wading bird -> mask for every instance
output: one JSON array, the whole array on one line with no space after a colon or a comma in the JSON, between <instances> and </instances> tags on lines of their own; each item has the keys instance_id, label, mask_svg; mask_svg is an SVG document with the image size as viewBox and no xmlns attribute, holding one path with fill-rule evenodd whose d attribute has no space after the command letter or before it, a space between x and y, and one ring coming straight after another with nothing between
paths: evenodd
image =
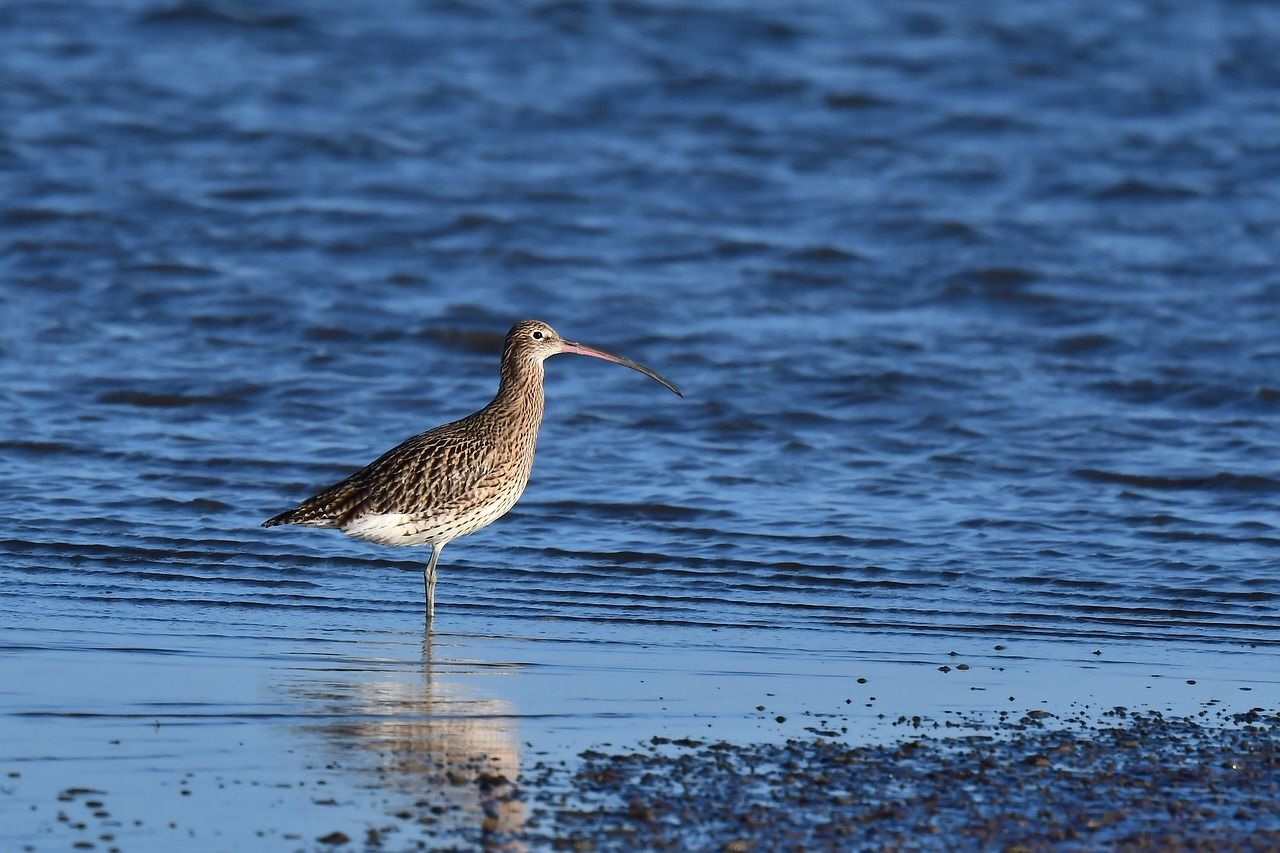
<instances>
[{"instance_id":1,"label":"wading bird","mask_svg":"<svg viewBox=\"0 0 1280 853\"><path fill-rule=\"evenodd\" d=\"M430 545L431 552L424 574L426 621L433 620L437 561L443 548L454 539L475 532L507 513L519 499L528 481L544 409L543 362L554 354L571 353L603 359L635 369L684 397L679 389L650 369L634 361L563 338L545 322L526 320L513 325L504 342L498 392L488 405L467 417L412 437L346 479L319 492L295 508L266 520L263 527L287 524L338 529L348 535L387 545Z\"/></svg>"}]
</instances>

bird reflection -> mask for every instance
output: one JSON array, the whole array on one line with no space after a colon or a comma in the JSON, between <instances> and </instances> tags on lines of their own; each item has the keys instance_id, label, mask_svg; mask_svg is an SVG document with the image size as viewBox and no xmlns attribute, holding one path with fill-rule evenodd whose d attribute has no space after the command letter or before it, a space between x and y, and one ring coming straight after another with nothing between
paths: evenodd
<instances>
[{"instance_id":1,"label":"bird reflection","mask_svg":"<svg viewBox=\"0 0 1280 853\"><path fill-rule=\"evenodd\" d=\"M341 765L376 774L377 787L388 794L389 814L398 821L384 830L433 837L442 842L463 838L486 849L520 851L524 847L517 839L524 829L527 810L516 789L520 768L514 707L504 700L475 696L462 677L490 664L439 658L438 640L429 629L423 632L421 670L406 679L403 665L380 663L359 669L328 673L337 677L323 686L310 684L309 698L325 702L334 718L317 727L328 743L342 754Z\"/></svg>"}]
</instances>

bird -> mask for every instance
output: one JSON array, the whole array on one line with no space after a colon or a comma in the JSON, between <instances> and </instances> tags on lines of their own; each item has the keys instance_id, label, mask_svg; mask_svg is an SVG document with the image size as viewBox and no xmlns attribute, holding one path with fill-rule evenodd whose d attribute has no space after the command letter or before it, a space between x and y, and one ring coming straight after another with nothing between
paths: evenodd
<instances>
[{"instance_id":1,"label":"bird","mask_svg":"<svg viewBox=\"0 0 1280 853\"><path fill-rule=\"evenodd\" d=\"M352 475L262 523L263 527L286 525L338 529L347 535L385 545L429 545L430 553L424 572L426 625L430 628L434 615L437 562L445 546L455 539L475 532L506 514L523 494L531 472L537 438L544 411L544 360L559 354L574 354L606 360L639 371L684 398L684 392L648 367L618 355L561 337L549 324L535 319L517 322L505 337L500 365L498 390L492 401L475 413L409 438Z\"/></svg>"}]
</instances>

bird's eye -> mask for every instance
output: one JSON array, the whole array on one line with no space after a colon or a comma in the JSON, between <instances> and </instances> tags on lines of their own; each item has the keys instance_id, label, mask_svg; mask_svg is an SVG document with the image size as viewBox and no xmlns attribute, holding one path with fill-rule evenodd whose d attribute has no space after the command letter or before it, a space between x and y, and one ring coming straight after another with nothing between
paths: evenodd
<instances>
[{"instance_id":1,"label":"bird's eye","mask_svg":"<svg viewBox=\"0 0 1280 853\"><path fill-rule=\"evenodd\" d=\"M543 332L539 330L532 331L531 337L536 340L541 340L544 336Z\"/></svg>"}]
</instances>

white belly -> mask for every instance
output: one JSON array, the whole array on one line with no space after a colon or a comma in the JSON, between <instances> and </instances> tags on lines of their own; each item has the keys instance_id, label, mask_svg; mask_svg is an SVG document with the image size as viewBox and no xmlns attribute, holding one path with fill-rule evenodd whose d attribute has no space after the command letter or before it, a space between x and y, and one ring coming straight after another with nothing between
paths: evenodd
<instances>
[{"instance_id":1,"label":"white belly","mask_svg":"<svg viewBox=\"0 0 1280 853\"><path fill-rule=\"evenodd\" d=\"M425 517L402 513L393 513L366 515L354 519L341 528L345 534L384 545L442 545L456 538L470 534L488 525L508 512L518 499L522 490L513 490L498 500L462 509L445 508L437 514Z\"/></svg>"},{"instance_id":2,"label":"white belly","mask_svg":"<svg viewBox=\"0 0 1280 853\"><path fill-rule=\"evenodd\" d=\"M342 528L345 534L377 543L388 545L419 545L431 543L435 540L431 530L427 529L416 519L406 514L391 513L364 516L354 520Z\"/></svg>"}]
</instances>

